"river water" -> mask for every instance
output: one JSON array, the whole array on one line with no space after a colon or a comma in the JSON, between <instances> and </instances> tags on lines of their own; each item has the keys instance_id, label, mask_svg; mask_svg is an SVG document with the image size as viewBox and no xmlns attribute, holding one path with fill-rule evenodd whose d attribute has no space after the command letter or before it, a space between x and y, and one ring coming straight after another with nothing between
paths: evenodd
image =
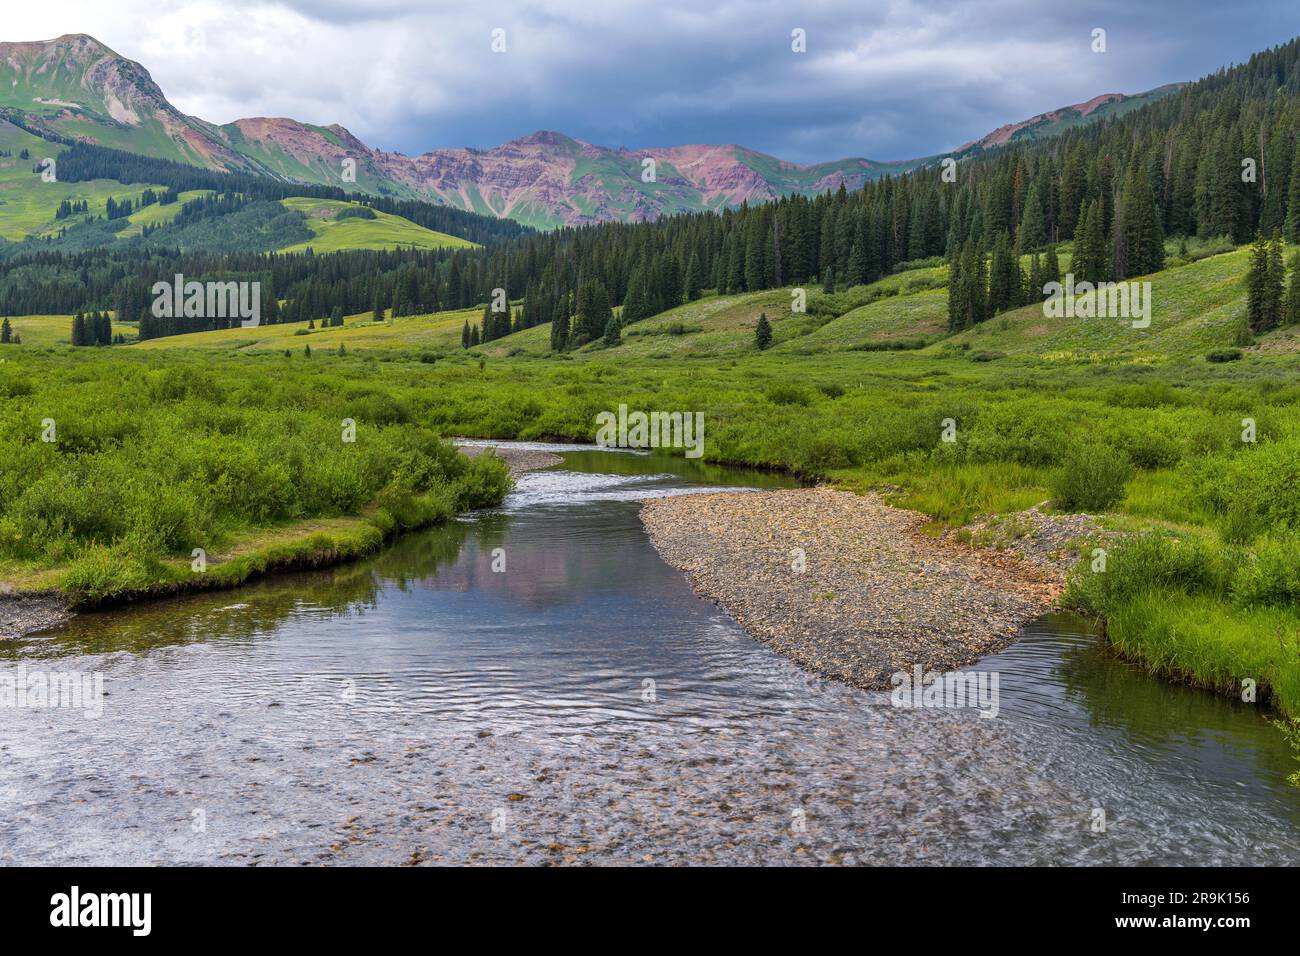
<instances>
[{"instance_id":1,"label":"river water","mask_svg":"<svg viewBox=\"0 0 1300 956\"><path fill-rule=\"evenodd\" d=\"M562 466L524 476L501 508L403 539L371 560L330 570L274 577L236 591L190 596L81 616L59 630L0 645L0 671L102 673L105 695L98 719L65 707L0 708L0 863L258 864L575 863L1295 864L1300 861L1300 792L1284 779L1296 765L1281 737L1253 707L1147 677L1111 654L1085 621L1059 614L1034 622L1014 646L973 669L999 674L999 712L991 720L970 709L895 709L887 692L865 692L812 677L751 639L658 557L637 519L641 499L705 488L780 486L781 478L659 456L567 450Z\"/></svg>"}]
</instances>

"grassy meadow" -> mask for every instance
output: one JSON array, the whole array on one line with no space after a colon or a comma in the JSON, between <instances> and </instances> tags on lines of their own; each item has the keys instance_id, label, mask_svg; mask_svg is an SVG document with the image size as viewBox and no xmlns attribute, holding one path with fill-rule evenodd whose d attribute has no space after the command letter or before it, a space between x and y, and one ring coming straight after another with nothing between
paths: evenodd
<instances>
[{"instance_id":1,"label":"grassy meadow","mask_svg":"<svg viewBox=\"0 0 1300 956\"><path fill-rule=\"evenodd\" d=\"M193 547L217 554L302 522L356 519L387 509L378 527L402 526L500 495L503 479L458 462L435 436L593 440L597 413L626 404L634 409L705 412L705 459L780 469L886 495L891 502L931 514L936 529L1052 501L1058 509L1101 514L1104 527L1127 533L1108 547L1103 571L1086 545L1065 597L1069 605L1104 617L1117 649L1163 673L1235 695L1249 679L1284 713L1300 714L1300 396L1295 329L1284 327L1217 363L1206 356L1235 343L1244 310L1245 250L1180 261L1155 277L1151 327L1141 330L1119 319L1045 319L1040 306L1022 308L955 336L945 330L946 267L927 263L874 284L831 293L809 288L805 313L791 313L792 290L703 298L625 328L621 344L551 356L547 327L530 329L467 351L459 347L462 324L480 318L480 309L375 322L367 315L349 317L343 328L308 331L301 325L198 333L108 349L69 349L37 340L0 353L5 488L0 488L0 578L51 581L92 597L186 573ZM761 311L773 321L774 345L764 353L754 347L754 325ZM357 421L357 445L339 444L341 419ZM41 421L59 422L58 444L40 443Z\"/></svg>"},{"instance_id":2,"label":"grassy meadow","mask_svg":"<svg viewBox=\"0 0 1300 956\"><path fill-rule=\"evenodd\" d=\"M302 252L309 248L319 253L361 249L380 250L400 247L421 249L454 248L474 248L475 244L464 239L425 228L399 216L377 211L371 219L352 217L337 218L342 210L363 208L356 204L333 200L295 197L281 201L285 207L304 213L308 227L314 235L313 239L284 248L283 252Z\"/></svg>"}]
</instances>

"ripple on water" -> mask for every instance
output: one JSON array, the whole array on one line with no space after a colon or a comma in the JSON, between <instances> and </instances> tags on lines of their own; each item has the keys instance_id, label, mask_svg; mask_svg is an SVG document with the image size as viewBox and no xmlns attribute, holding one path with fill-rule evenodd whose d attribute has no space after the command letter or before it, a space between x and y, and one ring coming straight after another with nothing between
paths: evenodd
<instances>
[{"instance_id":1,"label":"ripple on water","mask_svg":"<svg viewBox=\"0 0 1300 956\"><path fill-rule=\"evenodd\" d=\"M502 508L399 543L368 563L263 581L232 595L200 595L77 618L66 629L4 649L0 663L103 671L108 695L101 720L50 709L10 711L0 732L0 863L398 863L416 857L431 862L962 863L1296 863L1298 802L1284 781L1290 758L1278 737L1236 704L1156 681L1110 656L1081 622L1057 616L1028 627L1022 641L978 666L1000 674L1000 716L984 720L971 711L898 710L887 695L820 681L753 641L658 558L636 519L641 498L742 482L725 470L683 478L662 457L623 455L602 471L584 451L560 469L526 475ZM491 570L497 548L505 549L506 571ZM1097 809L1105 812L1106 832L1093 832Z\"/></svg>"}]
</instances>

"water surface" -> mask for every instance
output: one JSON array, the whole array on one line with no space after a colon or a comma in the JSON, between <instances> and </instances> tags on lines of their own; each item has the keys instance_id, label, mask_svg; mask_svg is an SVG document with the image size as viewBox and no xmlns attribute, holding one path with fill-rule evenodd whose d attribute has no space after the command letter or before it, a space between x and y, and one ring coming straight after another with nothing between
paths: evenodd
<instances>
[{"instance_id":1,"label":"water surface","mask_svg":"<svg viewBox=\"0 0 1300 956\"><path fill-rule=\"evenodd\" d=\"M972 710L898 710L887 696L813 678L754 640L658 557L636 517L644 498L709 488L777 486L782 478L663 457L566 449L563 466L525 476L501 508L401 540L370 561L324 571L275 577L236 591L190 596L78 617L61 630L0 646L0 670L26 667L103 673L107 694L101 719L49 708L0 709L0 863L304 864L456 862L933 863L1300 863L1300 793L1284 780L1295 765L1282 738L1253 707L1150 678L1112 655L1084 621L1058 614L1027 626L1021 642L977 667L999 673L1000 716L985 720Z\"/></svg>"}]
</instances>

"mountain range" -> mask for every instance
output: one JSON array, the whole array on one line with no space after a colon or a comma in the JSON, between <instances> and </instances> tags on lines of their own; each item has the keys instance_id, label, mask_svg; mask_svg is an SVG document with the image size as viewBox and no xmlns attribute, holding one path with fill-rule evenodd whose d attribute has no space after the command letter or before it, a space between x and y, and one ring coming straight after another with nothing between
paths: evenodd
<instances>
[{"instance_id":1,"label":"mountain range","mask_svg":"<svg viewBox=\"0 0 1300 956\"><path fill-rule=\"evenodd\" d=\"M792 193L815 193L844 186L851 190L884 175L902 173L940 160L938 155L888 163L858 157L805 165L787 162L739 145L691 145L633 150L605 148L552 131L539 131L490 149L442 148L411 156L370 147L340 125L319 126L286 118L248 118L221 125L181 113L169 101L143 65L123 57L89 35L73 34L46 41L0 43L0 121L13 120L34 131L217 170L250 172L290 182L341 186L373 194L424 200L543 228L607 221L642 221L666 214L723 208L764 201ZM1171 93L1183 84L1173 84L1135 95L1112 93L1003 126L947 155L961 158L1012 142L1052 136L1079 124L1117 116ZM654 159L653 181L643 181L644 160Z\"/></svg>"}]
</instances>

